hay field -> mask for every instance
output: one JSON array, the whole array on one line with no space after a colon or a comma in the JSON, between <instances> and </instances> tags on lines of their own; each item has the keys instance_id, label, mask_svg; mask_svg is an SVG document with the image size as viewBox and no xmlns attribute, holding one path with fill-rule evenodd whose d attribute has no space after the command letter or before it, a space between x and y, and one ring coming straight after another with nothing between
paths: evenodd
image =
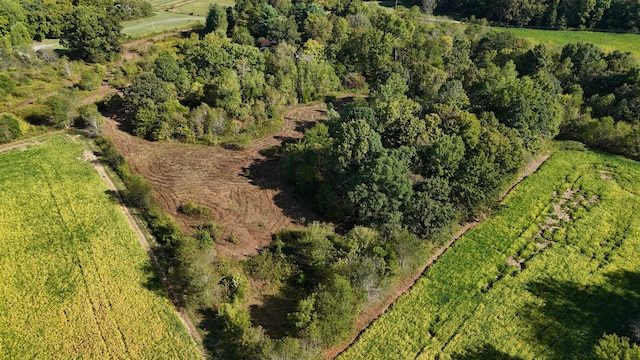
<instances>
[{"instance_id":1,"label":"hay field","mask_svg":"<svg viewBox=\"0 0 640 360\"><path fill-rule=\"evenodd\" d=\"M182 325L152 269L151 264L115 200L83 154L83 146L67 134L43 136L29 146L25 145L0 153L0 267L3 279L0 290L0 359L24 359L35 358L58 359L80 358L91 359L197 359L199 355L195 345Z\"/></svg>"}]
</instances>

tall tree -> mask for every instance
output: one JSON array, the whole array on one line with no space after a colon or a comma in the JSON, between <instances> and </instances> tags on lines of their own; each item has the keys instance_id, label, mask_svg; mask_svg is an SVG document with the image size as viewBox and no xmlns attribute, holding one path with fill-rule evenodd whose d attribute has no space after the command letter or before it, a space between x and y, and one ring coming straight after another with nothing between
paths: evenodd
<instances>
[{"instance_id":1,"label":"tall tree","mask_svg":"<svg viewBox=\"0 0 640 360\"><path fill-rule=\"evenodd\" d=\"M107 62L115 59L121 51L120 34L122 28L115 16L108 14L105 9L96 7L78 6L72 13L66 25L63 30L61 38L61 44L69 49L73 57L79 58L91 62Z\"/></svg>"}]
</instances>

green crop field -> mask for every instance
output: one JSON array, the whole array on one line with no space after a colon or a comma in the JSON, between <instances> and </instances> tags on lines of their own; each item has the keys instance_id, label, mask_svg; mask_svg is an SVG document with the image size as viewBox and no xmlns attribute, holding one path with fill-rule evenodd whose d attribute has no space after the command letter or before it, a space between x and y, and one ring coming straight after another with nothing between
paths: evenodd
<instances>
[{"instance_id":1,"label":"green crop field","mask_svg":"<svg viewBox=\"0 0 640 360\"><path fill-rule=\"evenodd\" d=\"M205 19L204 17L179 14L163 11L162 11L153 16L137 20L122 22L123 29L122 32L127 35L133 37L139 37L155 33L160 33L176 29L179 29L195 25L199 23L204 23Z\"/></svg>"},{"instance_id":2,"label":"green crop field","mask_svg":"<svg viewBox=\"0 0 640 360\"><path fill-rule=\"evenodd\" d=\"M171 7L171 12L206 17L208 11L211 4L218 4L222 6L228 7L232 7L236 4L234 0L196 0L194 1L181 3Z\"/></svg>"},{"instance_id":3,"label":"green crop field","mask_svg":"<svg viewBox=\"0 0 640 360\"><path fill-rule=\"evenodd\" d=\"M484 359L593 359L594 348L605 333L632 337L631 322L640 316L640 163L594 152L558 151L537 172L520 183L503 202L497 215L470 231L429 268L412 289L401 297L393 306L367 329L339 359L431 359L435 358Z\"/></svg>"},{"instance_id":4,"label":"green crop field","mask_svg":"<svg viewBox=\"0 0 640 360\"><path fill-rule=\"evenodd\" d=\"M633 53L640 61L640 35L636 34L626 34L599 32L585 31L557 30L546 30L515 28L495 28L501 31L508 31L519 37L525 38L535 43L545 43L561 47L569 43L584 42L592 43L596 45L606 52L611 52L617 50Z\"/></svg>"},{"instance_id":5,"label":"green crop field","mask_svg":"<svg viewBox=\"0 0 640 360\"><path fill-rule=\"evenodd\" d=\"M39 139L40 145L0 153L0 266L2 277L0 292L0 357L4 359L188 359L199 358L197 348L185 330L152 270L150 262L118 205L90 163L83 158L83 146L66 135L49 135Z\"/></svg>"}]
</instances>

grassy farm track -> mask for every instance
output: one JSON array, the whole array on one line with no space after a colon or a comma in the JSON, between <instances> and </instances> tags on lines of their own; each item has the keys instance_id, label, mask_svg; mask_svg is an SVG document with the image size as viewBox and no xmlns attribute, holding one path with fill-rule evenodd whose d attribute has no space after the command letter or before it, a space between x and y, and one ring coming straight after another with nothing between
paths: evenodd
<instances>
[{"instance_id":1,"label":"grassy farm track","mask_svg":"<svg viewBox=\"0 0 640 360\"><path fill-rule=\"evenodd\" d=\"M561 151L552 156L536 173L527 178L506 197L499 214L470 231L428 269L411 290L403 296L359 337L355 344L342 354L339 359L477 358L481 355L493 358L550 359L567 358L593 358L593 350L605 332L631 337L630 320L638 316L640 292L637 279L640 275L640 181L640 164L617 157L589 152Z\"/></svg>"},{"instance_id":2,"label":"grassy farm track","mask_svg":"<svg viewBox=\"0 0 640 360\"><path fill-rule=\"evenodd\" d=\"M0 292L0 358L29 358L66 359L70 358L199 359L198 350L175 314L172 305L167 299L147 257L109 191L83 154L83 147L64 135L41 137L33 146L0 153L0 267L4 279Z\"/></svg>"}]
</instances>

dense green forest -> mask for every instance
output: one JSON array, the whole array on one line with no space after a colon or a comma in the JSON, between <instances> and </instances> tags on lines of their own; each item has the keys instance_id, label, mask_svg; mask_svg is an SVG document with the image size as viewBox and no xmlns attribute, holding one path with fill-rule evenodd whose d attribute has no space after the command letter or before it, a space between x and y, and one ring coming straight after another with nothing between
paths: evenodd
<instances>
[{"instance_id":1,"label":"dense green forest","mask_svg":"<svg viewBox=\"0 0 640 360\"><path fill-rule=\"evenodd\" d=\"M113 70L112 83L123 91L107 100L105 108L117 114L132 133L150 140L166 140L242 146L280 126L284 109L296 103L329 100L341 92L355 94L355 99L342 109L330 109L326 120L307 131L302 140L282 150L286 174L301 201L341 227L339 232L327 224L313 223L304 230L289 230L275 235L272 245L250 260L236 264L216 258L213 243L220 230L208 219L193 234L181 234L176 223L154 204L149 185L127 168L126 161L107 138L98 140L104 159L119 172L127 186L125 200L141 209L166 254L165 265L188 307L203 317L202 327L212 334L205 345L222 358L272 358L276 356L310 356L349 337L359 308L382 293L400 275L410 273L457 222L470 219L492 206L525 163L557 135L640 160L640 67L629 53L605 53L589 43L570 44L560 49L531 45L509 34L481 26L423 22L418 8L390 13L374 10L359 1L237 1L233 8L211 7L205 27L187 36L163 39L143 53L143 58ZM129 7L109 2L72 3L61 1L51 3L0 0L0 32L3 52L11 55L11 65L0 65L0 95L14 93L26 79L9 66L33 69L38 65L18 52L33 39L59 36L72 57L91 62L113 61L120 51L119 20L147 14L147 3L131 2ZM243 304L249 291L249 279L259 279L279 289L277 297L287 314L279 331L266 334ZM70 125L71 99L60 95L45 104L53 115L46 117L53 126ZM12 139L21 119L3 114L0 125ZM82 124L97 127L96 110L92 107L77 111ZM180 210L200 216L206 211L188 205ZM484 5L485 9L505 7ZM123 8L138 10L122 13Z\"/></svg>"},{"instance_id":2,"label":"dense green forest","mask_svg":"<svg viewBox=\"0 0 640 360\"><path fill-rule=\"evenodd\" d=\"M528 26L559 29L571 28L609 30L636 32L640 31L640 5L637 1L617 0L574 1L568 0L537 1L513 1L455 0L451 1L423 0L420 5L427 11L434 11L438 14L454 15L465 17L485 18L489 21L516 26Z\"/></svg>"}]
</instances>

